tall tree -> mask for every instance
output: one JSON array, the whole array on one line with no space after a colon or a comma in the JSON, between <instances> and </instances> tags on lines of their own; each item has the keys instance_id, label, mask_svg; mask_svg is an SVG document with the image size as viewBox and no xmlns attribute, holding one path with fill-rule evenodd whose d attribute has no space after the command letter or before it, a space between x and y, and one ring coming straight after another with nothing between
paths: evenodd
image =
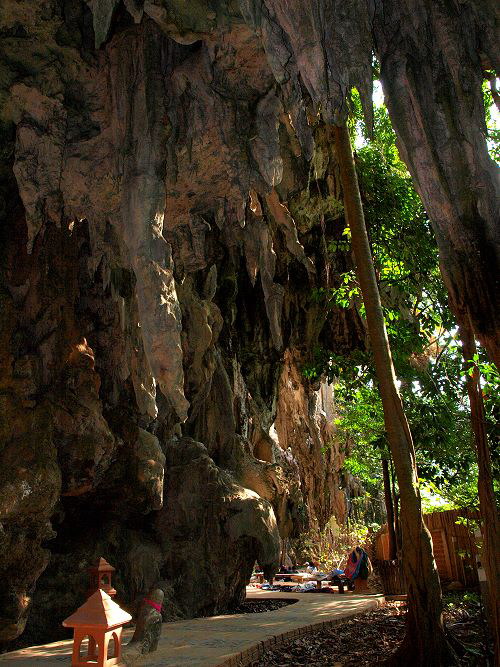
<instances>
[{"instance_id":1,"label":"tall tree","mask_svg":"<svg viewBox=\"0 0 500 667\"><path fill-rule=\"evenodd\" d=\"M391 489L389 466L389 462L387 458L383 456L382 459L383 483L384 487L384 497L387 516L387 520L389 544L389 560L395 560L397 556L397 545L395 525L394 508Z\"/></svg>"},{"instance_id":2,"label":"tall tree","mask_svg":"<svg viewBox=\"0 0 500 667\"><path fill-rule=\"evenodd\" d=\"M480 381L480 375L477 363L475 363L467 377L467 388L470 405L472 430L478 461L478 487L484 545L482 562L484 566L488 583L489 613L489 618L495 646L495 666L500 665L500 604L499 600L500 582L500 561L498 556L500 552L500 534L498 528L499 520L493 484L493 478L491 462L487 439L485 410ZM467 326L462 324L460 329L464 358L469 362L477 358L475 341L471 325Z\"/></svg>"},{"instance_id":3,"label":"tall tree","mask_svg":"<svg viewBox=\"0 0 500 667\"><path fill-rule=\"evenodd\" d=\"M355 165L347 126L336 126L335 131L336 146L344 197L345 216L350 229L357 273L365 307L367 324L382 401L386 432L398 479L401 501L401 522L403 541L403 564L408 587L408 607L406 636L400 650L407 664L437 666L453 664L457 659L447 639L442 616L442 601L439 579L433 555L431 537L423 522L413 441L398 390L365 222Z\"/></svg>"}]
</instances>

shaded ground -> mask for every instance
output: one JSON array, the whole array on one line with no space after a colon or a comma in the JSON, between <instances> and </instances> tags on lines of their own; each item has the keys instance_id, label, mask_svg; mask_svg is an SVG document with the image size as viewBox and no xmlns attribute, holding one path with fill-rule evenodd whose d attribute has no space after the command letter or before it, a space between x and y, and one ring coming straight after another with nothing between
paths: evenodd
<instances>
[{"instance_id":1,"label":"shaded ground","mask_svg":"<svg viewBox=\"0 0 500 667\"><path fill-rule=\"evenodd\" d=\"M222 615L230 615L254 613L270 612L295 603L297 599L284 600L282 599L262 599L260 600L247 600L236 607L229 610L224 611ZM35 643L28 635L20 637L16 642L3 645L0 642L0 654L9 651L13 651L30 646ZM72 634L62 627L58 636L52 637L51 641L56 641L66 639ZM204 616L199 616L196 618L201 618Z\"/></svg>"},{"instance_id":2,"label":"shaded ground","mask_svg":"<svg viewBox=\"0 0 500 667\"><path fill-rule=\"evenodd\" d=\"M299 638L266 653L253 667L294 667L298 666L317 667L377 667L396 649L404 634L405 603L393 602L377 610L355 617L336 627ZM445 619L449 628L464 645L466 650L461 664L468 667L484 667L490 664L487 650L482 608L476 595L472 593L455 593L445 595Z\"/></svg>"},{"instance_id":3,"label":"shaded ground","mask_svg":"<svg viewBox=\"0 0 500 667\"><path fill-rule=\"evenodd\" d=\"M148 656L147 667L212 667L255 649L261 642L271 641L278 635L289 632L299 634L302 629L313 624L345 618L376 608L384 602L382 596L340 595L301 595L247 590L247 601L282 600L288 602L298 597L297 602L269 613L255 613L218 616L186 620L164 624L157 651ZM64 660L69 665L72 646L71 639L54 644L33 646L0 657L0 664L18 667L59 667ZM131 637L132 628L125 631L125 641Z\"/></svg>"},{"instance_id":4,"label":"shaded ground","mask_svg":"<svg viewBox=\"0 0 500 667\"><path fill-rule=\"evenodd\" d=\"M225 612L225 615L248 613L258 613L272 611L276 610L294 603L298 600L294 599L287 600L279 599L264 599L262 600L247 600L239 605L239 606Z\"/></svg>"}]
</instances>

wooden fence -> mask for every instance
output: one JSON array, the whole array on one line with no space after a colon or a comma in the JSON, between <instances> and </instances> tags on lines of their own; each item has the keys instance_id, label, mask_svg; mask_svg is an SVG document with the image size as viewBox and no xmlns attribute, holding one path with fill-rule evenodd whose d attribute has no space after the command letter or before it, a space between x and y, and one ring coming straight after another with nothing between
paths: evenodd
<instances>
[{"instance_id":1,"label":"wooden fence","mask_svg":"<svg viewBox=\"0 0 500 667\"><path fill-rule=\"evenodd\" d=\"M433 550L439 575L443 583L458 581L465 587L474 587L479 585L476 562L477 549L472 527L466 523L478 518L477 514L466 511L449 510L425 515L424 520L431 534L433 545ZM389 561L388 533L379 533L375 546L375 558L374 565L381 579L385 594L400 594L405 592L405 584L400 565L397 561Z\"/></svg>"},{"instance_id":2,"label":"wooden fence","mask_svg":"<svg viewBox=\"0 0 500 667\"><path fill-rule=\"evenodd\" d=\"M425 522L431 534L435 559L441 579L445 581L458 581L466 587L473 587L479 585L476 560L477 549L472 526L468 523L479 519L478 514L465 511L449 510L442 512L438 512L424 516Z\"/></svg>"}]
</instances>

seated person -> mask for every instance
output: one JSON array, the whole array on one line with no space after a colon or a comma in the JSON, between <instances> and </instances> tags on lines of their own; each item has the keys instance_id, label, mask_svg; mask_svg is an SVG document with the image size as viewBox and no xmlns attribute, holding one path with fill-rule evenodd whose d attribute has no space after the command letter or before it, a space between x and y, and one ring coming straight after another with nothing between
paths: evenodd
<instances>
[{"instance_id":1,"label":"seated person","mask_svg":"<svg viewBox=\"0 0 500 667\"><path fill-rule=\"evenodd\" d=\"M338 586L339 593L344 593L344 585L345 583L349 584L344 575L344 571L337 568L322 576L318 579L325 581Z\"/></svg>"},{"instance_id":2,"label":"seated person","mask_svg":"<svg viewBox=\"0 0 500 667\"><path fill-rule=\"evenodd\" d=\"M358 546L349 554L348 561L344 573L345 577L349 580L349 589L354 591L355 585L355 580L366 582L371 572L371 564L367 553L362 548Z\"/></svg>"},{"instance_id":3,"label":"seated person","mask_svg":"<svg viewBox=\"0 0 500 667\"><path fill-rule=\"evenodd\" d=\"M316 564L312 561L305 563L306 567L306 572L308 572L310 574L315 574L318 572L318 568Z\"/></svg>"}]
</instances>

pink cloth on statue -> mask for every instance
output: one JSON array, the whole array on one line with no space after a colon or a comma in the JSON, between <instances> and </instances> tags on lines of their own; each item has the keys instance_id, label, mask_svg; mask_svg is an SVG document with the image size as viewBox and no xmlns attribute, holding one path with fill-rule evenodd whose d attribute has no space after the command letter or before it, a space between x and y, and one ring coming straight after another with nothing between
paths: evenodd
<instances>
[{"instance_id":1,"label":"pink cloth on statue","mask_svg":"<svg viewBox=\"0 0 500 667\"><path fill-rule=\"evenodd\" d=\"M160 612L162 611L162 605L154 602L148 599L144 599L144 603L150 606Z\"/></svg>"}]
</instances>

